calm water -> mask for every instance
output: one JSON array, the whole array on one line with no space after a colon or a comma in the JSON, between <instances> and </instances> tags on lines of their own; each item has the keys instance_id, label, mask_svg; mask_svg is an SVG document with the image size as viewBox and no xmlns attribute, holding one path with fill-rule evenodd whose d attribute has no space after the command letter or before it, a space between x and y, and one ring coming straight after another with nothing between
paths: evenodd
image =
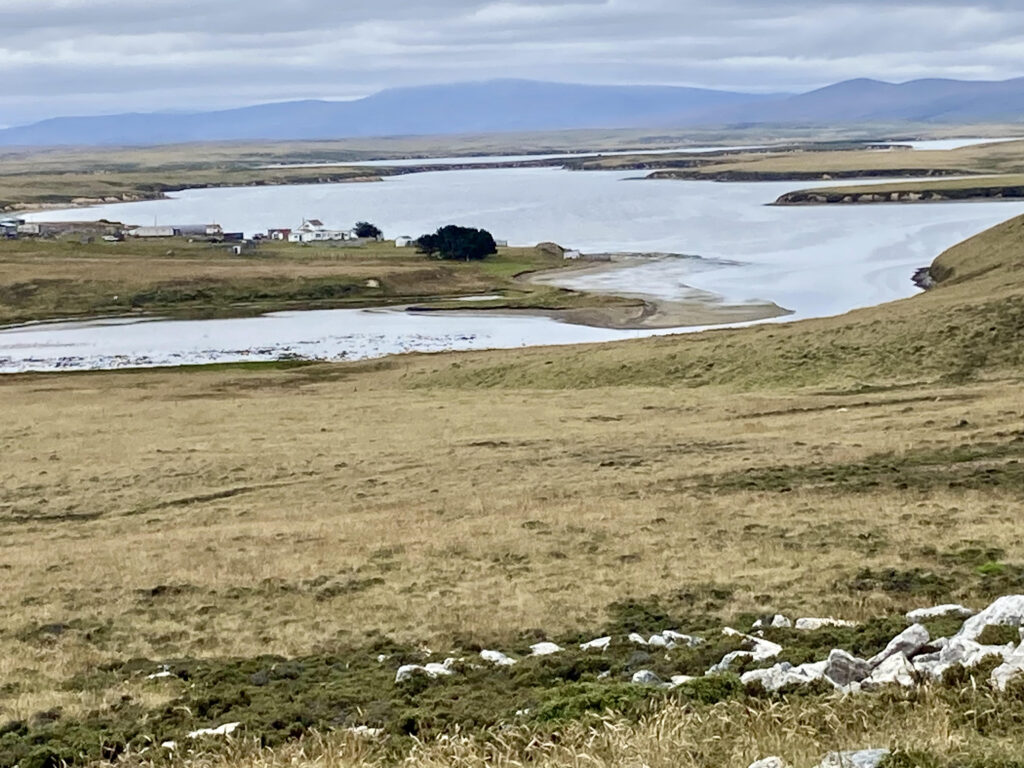
<instances>
[{"instance_id":1,"label":"calm water","mask_svg":"<svg viewBox=\"0 0 1024 768\"><path fill-rule=\"evenodd\" d=\"M349 226L358 219L376 222L388 236L418 235L448 223L484 227L515 245L550 240L589 252L657 252L695 255L703 258L661 260L601 275L566 276L559 282L565 286L684 299L694 288L715 293L732 303L768 299L794 311L797 318L830 315L913 295L912 273L946 248L1024 211L1024 203L772 207L765 205L801 184L786 183L738 184L631 180L632 173L577 173L554 169L496 169L419 174L368 184L193 190L165 200L40 215L49 219L104 218L142 224L220 223L227 229L252 233L272 227L295 226L305 217L322 219L330 226ZM542 318L412 316L396 312L349 311L284 313L258 319L42 326L0 332L0 370L107 367L246 359L272 359L283 354L350 359L415 350L428 351L614 340L641 334L570 326Z\"/></svg>"}]
</instances>

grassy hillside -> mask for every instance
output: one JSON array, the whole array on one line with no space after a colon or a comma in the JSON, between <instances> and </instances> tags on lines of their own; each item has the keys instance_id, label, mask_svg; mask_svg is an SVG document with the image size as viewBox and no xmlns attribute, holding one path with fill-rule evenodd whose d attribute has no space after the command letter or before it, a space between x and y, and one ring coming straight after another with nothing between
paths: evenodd
<instances>
[{"instance_id":1,"label":"grassy hillside","mask_svg":"<svg viewBox=\"0 0 1024 768\"><path fill-rule=\"evenodd\" d=\"M774 612L861 620L859 628L774 635L794 662L837 647L870 655L904 625L902 611L953 600L981 607L996 595L1024 591L1024 542L1020 535L1024 410L1021 394L1024 315L1024 219L1017 218L940 256L934 290L913 299L826 320L593 347L406 357L360 364L215 368L73 375L25 375L0 378L5 417L0 426L0 611L0 765L33 768L117 758L127 765L369 765L740 766L773 753L809 768L828 750L888 747L905 750L891 765L1006 767L1024 761L1019 691L990 693L981 669L919 690L843 698L815 689L769 697L725 677L665 691L630 684L639 663L662 674L699 674L735 644L717 632ZM667 629L702 634L708 645L635 658L623 635ZM537 640L552 640L571 650L504 670L473 666L482 647L523 657ZM465 658L454 677L394 684L399 664ZM188 730L242 722L232 741L187 739ZM577 651L575 644L607 634L616 638L607 654Z\"/></svg>"}]
</instances>

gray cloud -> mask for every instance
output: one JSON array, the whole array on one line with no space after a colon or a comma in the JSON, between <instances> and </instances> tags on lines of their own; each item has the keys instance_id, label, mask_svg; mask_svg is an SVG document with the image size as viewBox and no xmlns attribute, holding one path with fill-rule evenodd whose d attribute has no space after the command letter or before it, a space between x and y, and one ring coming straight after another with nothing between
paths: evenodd
<instances>
[{"instance_id":1,"label":"gray cloud","mask_svg":"<svg viewBox=\"0 0 1024 768\"><path fill-rule=\"evenodd\" d=\"M440 0L191 0L4 0L0 12L0 66L5 76L0 95L0 124L14 124L59 114L91 114L131 110L204 109L297 98L354 98L386 87L458 80L513 77L579 82L677 84L759 91L804 90L854 76L901 80L925 77L1000 79L1024 75L1024 10L1016 0L820 0L812 5L800 0Z\"/></svg>"}]
</instances>

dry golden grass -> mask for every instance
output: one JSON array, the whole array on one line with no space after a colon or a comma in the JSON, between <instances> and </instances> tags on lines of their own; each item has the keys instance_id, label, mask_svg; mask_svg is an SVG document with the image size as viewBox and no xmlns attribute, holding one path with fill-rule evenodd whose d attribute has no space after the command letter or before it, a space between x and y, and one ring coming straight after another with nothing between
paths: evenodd
<instances>
[{"instance_id":1,"label":"dry golden grass","mask_svg":"<svg viewBox=\"0 0 1024 768\"><path fill-rule=\"evenodd\" d=\"M1012 489L883 488L848 495L808 486L791 493L714 490L705 479L751 467L856 463L874 454L1002 441L998 435L1022 418L1018 381L865 396L761 394L634 388L578 392L406 390L402 373L431 361L413 360L370 374L346 375L344 367L271 373L141 373L4 380L2 561L7 588L0 598L10 628L82 621L82 628L28 658L17 634L3 637L4 652L44 690L106 657L297 655L335 639L358 640L371 630L443 648L457 636L500 641L529 626L552 633L601 626L609 602L711 584L735 590L719 612L783 610L865 617L912 606L887 594L850 592L844 586L862 567L935 567L934 554L977 542L1004 550L1009 561L1024 561L1024 548ZM97 642L86 635L110 623L109 636ZM18 702L0 699L0 707L24 715ZM326 600L318 593L324 584L341 588Z\"/></svg>"}]
</instances>

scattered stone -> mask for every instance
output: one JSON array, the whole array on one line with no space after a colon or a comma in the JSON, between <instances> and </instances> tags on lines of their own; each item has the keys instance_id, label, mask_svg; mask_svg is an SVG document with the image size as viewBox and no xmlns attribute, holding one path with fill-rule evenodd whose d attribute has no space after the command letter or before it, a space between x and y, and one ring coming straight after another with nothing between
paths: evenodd
<instances>
[{"instance_id":1,"label":"scattered stone","mask_svg":"<svg viewBox=\"0 0 1024 768\"><path fill-rule=\"evenodd\" d=\"M832 618L801 618L796 621L795 628L802 631L813 631L827 627L853 627L858 626L857 622L843 620Z\"/></svg>"},{"instance_id":2,"label":"scattered stone","mask_svg":"<svg viewBox=\"0 0 1024 768\"><path fill-rule=\"evenodd\" d=\"M162 742L160 746L165 749L172 750L177 749L177 742L172 740Z\"/></svg>"},{"instance_id":3,"label":"scattered stone","mask_svg":"<svg viewBox=\"0 0 1024 768\"><path fill-rule=\"evenodd\" d=\"M168 678L175 677L174 673L172 673L166 665L162 666L158 672L148 675L146 679L149 680L155 680Z\"/></svg>"},{"instance_id":4,"label":"scattered stone","mask_svg":"<svg viewBox=\"0 0 1024 768\"><path fill-rule=\"evenodd\" d=\"M655 648L668 648L670 643L667 639L660 635L653 635L648 641L648 646Z\"/></svg>"},{"instance_id":5,"label":"scattered stone","mask_svg":"<svg viewBox=\"0 0 1024 768\"><path fill-rule=\"evenodd\" d=\"M965 618L969 618L974 615L974 611L959 604L947 604L929 608L917 609L906 614L907 620L913 623L917 623L932 619L949 617L951 616Z\"/></svg>"},{"instance_id":6,"label":"scattered stone","mask_svg":"<svg viewBox=\"0 0 1024 768\"><path fill-rule=\"evenodd\" d=\"M877 768L890 753L889 749L874 749L869 750L830 753L816 768Z\"/></svg>"},{"instance_id":7,"label":"scattered stone","mask_svg":"<svg viewBox=\"0 0 1024 768\"><path fill-rule=\"evenodd\" d=\"M653 672L648 670L642 670L635 673L632 678L632 684L658 686L663 685L663 682L660 677Z\"/></svg>"},{"instance_id":8,"label":"scattered stone","mask_svg":"<svg viewBox=\"0 0 1024 768\"><path fill-rule=\"evenodd\" d=\"M912 687L916 684L915 669L906 655L902 652L890 656L877 666L870 676L861 683L863 689L867 690L880 688L889 685L898 685L902 687Z\"/></svg>"},{"instance_id":9,"label":"scattered stone","mask_svg":"<svg viewBox=\"0 0 1024 768\"><path fill-rule=\"evenodd\" d=\"M599 650L603 652L610 646L612 638L610 637L602 637L580 645L581 650L587 651L592 650Z\"/></svg>"},{"instance_id":10,"label":"scattered stone","mask_svg":"<svg viewBox=\"0 0 1024 768\"><path fill-rule=\"evenodd\" d=\"M628 640L636 645L647 646L648 643L646 639L637 633L632 633L628 636Z\"/></svg>"},{"instance_id":11,"label":"scattered stone","mask_svg":"<svg viewBox=\"0 0 1024 768\"><path fill-rule=\"evenodd\" d=\"M931 665L930 672L933 677L940 679L946 670L956 666L971 668L977 665L987 658L994 656L1001 657L1005 662L1014 652L1016 647L1012 644L1005 646L990 646L982 645L973 640L958 636L951 639L948 643L939 653L939 659L935 664Z\"/></svg>"},{"instance_id":12,"label":"scattered stone","mask_svg":"<svg viewBox=\"0 0 1024 768\"><path fill-rule=\"evenodd\" d=\"M424 674L433 679L444 676L450 676L454 674L454 666L457 660L449 658L443 663L429 663L425 665L405 665L399 668L396 675L395 682L400 683L410 679L414 676L420 674Z\"/></svg>"},{"instance_id":13,"label":"scattered stone","mask_svg":"<svg viewBox=\"0 0 1024 768\"><path fill-rule=\"evenodd\" d=\"M1021 627L1024 623L1024 594L1001 597L980 613L967 620L955 637L976 640L988 625Z\"/></svg>"},{"instance_id":14,"label":"scattered stone","mask_svg":"<svg viewBox=\"0 0 1024 768\"><path fill-rule=\"evenodd\" d=\"M760 683L767 692L776 692L790 685L804 685L821 679L824 675L828 661L804 664L796 667L786 661L767 669L751 670L741 676L741 682L745 685Z\"/></svg>"},{"instance_id":15,"label":"scattered stone","mask_svg":"<svg viewBox=\"0 0 1024 768\"><path fill-rule=\"evenodd\" d=\"M188 734L188 738L195 739L207 736L229 736L240 727L241 722L234 722L225 724L215 728L206 728L193 731Z\"/></svg>"},{"instance_id":16,"label":"scattered stone","mask_svg":"<svg viewBox=\"0 0 1024 768\"><path fill-rule=\"evenodd\" d=\"M744 639L753 645L752 651L753 659L759 662L768 660L777 656L783 651L782 646L766 640L730 630L727 634L740 637Z\"/></svg>"},{"instance_id":17,"label":"scattered stone","mask_svg":"<svg viewBox=\"0 0 1024 768\"><path fill-rule=\"evenodd\" d=\"M390 659L390 656L386 654L379 654L377 657L377 662L380 664L386 663L385 662Z\"/></svg>"},{"instance_id":18,"label":"scattered stone","mask_svg":"<svg viewBox=\"0 0 1024 768\"><path fill-rule=\"evenodd\" d=\"M661 633L664 638L678 645L685 645L691 648L694 648L704 644L705 640L700 637L685 634L669 630L667 630Z\"/></svg>"},{"instance_id":19,"label":"scattered stone","mask_svg":"<svg viewBox=\"0 0 1024 768\"><path fill-rule=\"evenodd\" d=\"M1011 680L1016 677L1024 673L1024 641L1011 655L1005 659L1004 663L995 669L992 673L990 679L993 685L997 687L1000 691L1004 691Z\"/></svg>"},{"instance_id":20,"label":"scattered stone","mask_svg":"<svg viewBox=\"0 0 1024 768\"><path fill-rule=\"evenodd\" d=\"M793 624L792 620L781 614L776 614L773 618L770 625L771 628L781 629L786 628L792 628Z\"/></svg>"},{"instance_id":21,"label":"scattered stone","mask_svg":"<svg viewBox=\"0 0 1024 768\"><path fill-rule=\"evenodd\" d=\"M670 688L676 688L697 679L697 677L685 675L676 675L671 678Z\"/></svg>"},{"instance_id":22,"label":"scattered stone","mask_svg":"<svg viewBox=\"0 0 1024 768\"><path fill-rule=\"evenodd\" d=\"M707 674L717 674L728 671L734 662L740 659L748 658L756 662L766 661L779 655L783 650L782 646L763 639L742 633L730 628L725 628L722 633L728 636L741 638L752 646L752 650L741 650L728 653L720 662L709 669Z\"/></svg>"},{"instance_id":23,"label":"scattered stone","mask_svg":"<svg viewBox=\"0 0 1024 768\"><path fill-rule=\"evenodd\" d=\"M531 652L533 656L547 656L556 654L564 651L561 647L554 643L548 642L542 642L531 646Z\"/></svg>"},{"instance_id":24,"label":"scattered stone","mask_svg":"<svg viewBox=\"0 0 1024 768\"><path fill-rule=\"evenodd\" d=\"M597 675L597 680L605 680L611 678L611 670L606 670Z\"/></svg>"},{"instance_id":25,"label":"scattered stone","mask_svg":"<svg viewBox=\"0 0 1024 768\"><path fill-rule=\"evenodd\" d=\"M922 624L914 624L891 641L884 650L869 660L869 664L873 667L877 667L889 658L898 654L902 654L908 659L912 658L922 650L930 642L930 633Z\"/></svg>"},{"instance_id":26,"label":"scattered stone","mask_svg":"<svg viewBox=\"0 0 1024 768\"><path fill-rule=\"evenodd\" d=\"M482 659L497 666L512 666L516 664L516 660L499 651L491 650L484 650L479 654Z\"/></svg>"},{"instance_id":27,"label":"scattered stone","mask_svg":"<svg viewBox=\"0 0 1024 768\"><path fill-rule=\"evenodd\" d=\"M867 661L860 659L845 651L836 648L830 654L824 672L825 677L840 688L846 688L855 683L860 683L871 675L872 670L871 666Z\"/></svg>"},{"instance_id":28,"label":"scattered stone","mask_svg":"<svg viewBox=\"0 0 1024 768\"><path fill-rule=\"evenodd\" d=\"M750 765L749 768L788 768L788 764L781 758L776 756L772 756L755 762Z\"/></svg>"}]
</instances>

